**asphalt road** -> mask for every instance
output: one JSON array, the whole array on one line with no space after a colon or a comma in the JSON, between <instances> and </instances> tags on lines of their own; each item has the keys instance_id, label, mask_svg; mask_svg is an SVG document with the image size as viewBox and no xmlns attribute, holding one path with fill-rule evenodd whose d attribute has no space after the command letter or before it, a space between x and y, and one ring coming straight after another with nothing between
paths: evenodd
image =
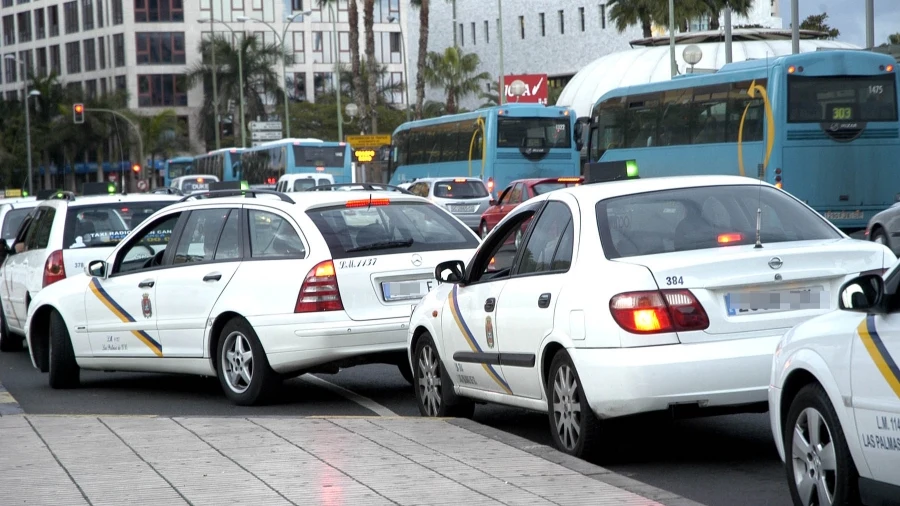
<instances>
[{"instance_id":1,"label":"asphalt road","mask_svg":"<svg viewBox=\"0 0 900 506\"><path fill-rule=\"evenodd\" d=\"M234 406L225 399L216 379L154 374L82 372L82 386L75 390L61 391L49 389L46 376L34 369L25 353L0 353L0 381L28 414L119 414L177 416L286 415L321 416L391 414L419 417L411 388L392 365L368 365L345 370L336 375L320 375L327 383L305 377L286 381L276 403L267 406L245 407ZM772 441L766 414L754 414L679 421L647 419L612 425L608 452L603 460L592 459L598 464L635 479L711 506L789 506L790 502L783 469ZM547 416L522 410L481 404L475 411L475 421L513 433L540 444L550 445Z\"/></svg>"}]
</instances>

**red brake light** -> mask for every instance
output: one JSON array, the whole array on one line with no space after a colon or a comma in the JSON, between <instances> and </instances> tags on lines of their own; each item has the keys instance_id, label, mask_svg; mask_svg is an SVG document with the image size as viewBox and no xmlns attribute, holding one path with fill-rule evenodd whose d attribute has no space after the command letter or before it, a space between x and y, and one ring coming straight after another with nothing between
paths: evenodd
<instances>
[{"instance_id":1,"label":"red brake light","mask_svg":"<svg viewBox=\"0 0 900 506\"><path fill-rule=\"evenodd\" d=\"M457 178L453 180L455 181L453 182L458 183L465 183L466 181L466 179L462 178Z\"/></svg>"},{"instance_id":2,"label":"red brake light","mask_svg":"<svg viewBox=\"0 0 900 506\"><path fill-rule=\"evenodd\" d=\"M894 70L894 66L892 64L888 64L885 69L887 72L891 72Z\"/></svg>"},{"instance_id":3,"label":"red brake light","mask_svg":"<svg viewBox=\"0 0 900 506\"><path fill-rule=\"evenodd\" d=\"M661 290L657 291L631 292L617 295L610 300L610 311L617 324L626 331L638 334L647 334L680 331L692 331L706 329L709 325L708 317L701 305L689 290Z\"/></svg>"},{"instance_id":4,"label":"red brake light","mask_svg":"<svg viewBox=\"0 0 900 506\"><path fill-rule=\"evenodd\" d=\"M319 172L323 172L325 169L325 167L323 166L317 166L315 170Z\"/></svg>"},{"instance_id":5,"label":"red brake light","mask_svg":"<svg viewBox=\"0 0 900 506\"><path fill-rule=\"evenodd\" d=\"M738 233L728 233L724 234L719 234L716 241L720 244L729 244L737 242L740 242L743 238L742 234Z\"/></svg>"},{"instance_id":6,"label":"red brake light","mask_svg":"<svg viewBox=\"0 0 900 506\"><path fill-rule=\"evenodd\" d=\"M45 264L42 286L45 287L51 284L66 278L66 275L62 250L56 250L49 256Z\"/></svg>"},{"instance_id":7,"label":"red brake light","mask_svg":"<svg viewBox=\"0 0 900 506\"><path fill-rule=\"evenodd\" d=\"M384 198L377 198L375 199L355 200L351 200L346 202L346 207L351 208L356 208L373 206L390 205L390 199Z\"/></svg>"},{"instance_id":8,"label":"red brake light","mask_svg":"<svg viewBox=\"0 0 900 506\"><path fill-rule=\"evenodd\" d=\"M295 307L295 313L300 313L343 310L342 303L333 262L328 260L319 263L310 270L303 283Z\"/></svg>"},{"instance_id":9,"label":"red brake light","mask_svg":"<svg viewBox=\"0 0 900 506\"><path fill-rule=\"evenodd\" d=\"M491 177L488 179L487 186L489 193L492 193L494 188L494 182L492 177Z\"/></svg>"},{"instance_id":10,"label":"red brake light","mask_svg":"<svg viewBox=\"0 0 900 506\"><path fill-rule=\"evenodd\" d=\"M557 178L557 182L580 182L582 179L579 177L559 177L561 178Z\"/></svg>"},{"instance_id":11,"label":"red brake light","mask_svg":"<svg viewBox=\"0 0 900 506\"><path fill-rule=\"evenodd\" d=\"M202 183L204 182L204 178L197 178L197 183Z\"/></svg>"}]
</instances>

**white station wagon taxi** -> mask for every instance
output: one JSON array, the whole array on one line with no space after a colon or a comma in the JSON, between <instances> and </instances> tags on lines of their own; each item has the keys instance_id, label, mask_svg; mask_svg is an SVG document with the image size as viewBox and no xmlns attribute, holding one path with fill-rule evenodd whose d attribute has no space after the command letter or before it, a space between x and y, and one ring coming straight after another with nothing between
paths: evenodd
<instances>
[{"instance_id":1,"label":"white station wagon taxi","mask_svg":"<svg viewBox=\"0 0 900 506\"><path fill-rule=\"evenodd\" d=\"M405 338L411 312L435 282L433 275L436 264L456 257L469 258L479 243L478 237L451 214L419 197L395 193L330 191L304 193L296 203L286 194L264 190L245 190L258 198L242 198L226 190L208 193L218 198L188 197L147 219L107 256L86 264L86 273L50 285L33 299L25 326L34 365L47 373L53 388L77 387L80 369L164 372L217 376L228 399L245 406L262 401L282 379L310 372L337 372L339 368L365 363L394 363L411 383L411 373L405 351Z\"/></svg>"},{"instance_id":2,"label":"white station wagon taxi","mask_svg":"<svg viewBox=\"0 0 900 506\"><path fill-rule=\"evenodd\" d=\"M411 319L408 346L420 412L426 416L469 415L475 401L491 401L549 413L552 438L559 449L578 456L588 452L597 444L600 423L605 419L640 413L671 410L675 416L766 410L772 355L781 336L792 326L837 307L837 290L847 280L864 272L882 273L896 258L882 245L850 239L808 206L781 190L752 179L726 176L698 176L619 181L561 189L527 200L499 222L467 264L452 262L439 265L435 276L442 284L422 300ZM527 225L521 248L516 249L514 235Z\"/></svg>"}]
</instances>

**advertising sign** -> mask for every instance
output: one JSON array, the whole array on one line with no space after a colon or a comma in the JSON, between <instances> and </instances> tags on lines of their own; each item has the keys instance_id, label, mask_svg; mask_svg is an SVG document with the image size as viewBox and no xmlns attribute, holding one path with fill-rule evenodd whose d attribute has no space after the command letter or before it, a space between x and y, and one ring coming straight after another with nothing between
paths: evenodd
<instances>
[{"instance_id":1,"label":"advertising sign","mask_svg":"<svg viewBox=\"0 0 900 506\"><path fill-rule=\"evenodd\" d=\"M523 74L521 75L508 75L504 76L504 82L507 103L530 103L547 104L548 98L548 78L547 74ZM511 88L511 84L517 80L522 81L525 85L520 95L513 94L516 90Z\"/></svg>"}]
</instances>

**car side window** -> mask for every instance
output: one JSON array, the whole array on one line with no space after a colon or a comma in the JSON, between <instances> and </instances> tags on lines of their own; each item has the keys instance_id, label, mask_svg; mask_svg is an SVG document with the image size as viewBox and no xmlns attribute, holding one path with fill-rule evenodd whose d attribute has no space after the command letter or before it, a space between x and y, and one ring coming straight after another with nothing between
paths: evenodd
<instances>
[{"instance_id":1,"label":"car side window","mask_svg":"<svg viewBox=\"0 0 900 506\"><path fill-rule=\"evenodd\" d=\"M551 271L555 255L562 242L567 229L571 229L572 216L567 205L557 201L550 201L537 219L530 236L525 246L516 274L533 274ZM571 258L572 242L569 240L569 262Z\"/></svg>"},{"instance_id":2,"label":"car side window","mask_svg":"<svg viewBox=\"0 0 900 506\"><path fill-rule=\"evenodd\" d=\"M232 209L227 218L216 248L215 260L229 260L241 258L240 212L238 209Z\"/></svg>"},{"instance_id":3,"label":"car side window","mask_svg":"<svg viewBox=\"0 0 900 506\"><path fill-rule=\"evenodd\" d=\"M508 204L510 203L510 199L512 192L513 187L507 187L501 195L499 201L498 200L499 205L503 205Z\"/></svg>"},{"instance_id":4,"label":"car side window","mask_svg":"<svg viewBox=\"0 0 900 506\"><path fill-rule=\"evenodd\" d=\"M55 216L55 208L48 207L40 210L34 219L25 240L26 250L44 249L48 246L53 221Z\"/></svg>"},{"instance_id":5,"label":"car side window","mask_svg":"<svg viewBox=\"0 0 900 506\"><path fill-rule=\"evenodd\" d=\"M510 193L509 204L518 204L522 202L522 189L523 183L517 183L513 188Z\"/></svg>"},{"instance_id":6,"label":"car side window","mask_svg":"<svg viewBox=\"0 0 900 506\"><path fill-rule=\"evenodd\" d=\"M135 236L129 238L117 257L116 263L111 270L110 275L133 272L156 267L163 265L164 256L174 231L182 212L162 216L153 223L139 231Z\"/></svg>"},{"instance_id":7,"label":"car side window","mask_svg":"<svg viewBox=\"0 0 900 506\"><path fill-rule=\"evenodd\" d=\"M529 210L515 215L508 222L504 224L502 229L497 229L497 235L492 236L490 243L483 243L482 248L474 259L471 267L472 274L469 280L470 283L508 278L522 241L535 215L535 210Z\"/></svg>"},{"instance_id":8,"label":"car side window","mask_svg":"<svg viewBox=\"0 0 900 506\"><path fill-rule=\"evenodd\" d=\"M180 236L176 249L173 264L177 265L185 263L208 262L214 259L217 244L230 210L225 208L205 209L192 211Z\"/></svg>"},{"instance_id":9,"label":"car side window","mask_svg":"<svg viewBox=\"0 0 900 506\"><path fill-rule=\"evenodd\" d=\"M290 258L305 257L305 248L298 234L290 222L284 218L274 213L257 210L249 210L249 225L251 258Z\"/></svg>"}]
</instances>

